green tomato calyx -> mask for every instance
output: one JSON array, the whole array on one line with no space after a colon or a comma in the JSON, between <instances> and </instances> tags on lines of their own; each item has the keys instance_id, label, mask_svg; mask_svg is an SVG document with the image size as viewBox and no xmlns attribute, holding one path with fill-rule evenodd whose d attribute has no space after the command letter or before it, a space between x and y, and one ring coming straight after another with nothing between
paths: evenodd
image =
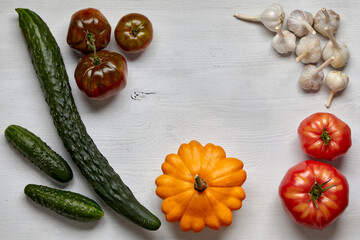
<instances>
[{"instance_id":1,"label":"green tomato calyx","mask_svg":"<svg viewBox=\"0 0 360 240\"><path fill-rule=\"evenodd\" d=\"M310 199L307 201L313 201L313 202L317 209L318 209L318 207L317 200L322 196L323 192L324 192L337 185L332 185L328 187L324 188L323 188L325 184L326 184L332 180L330 178L329 180L321 184L319 184L315 179L315 182L311 188L309 192Z\"/></svg>"},{"instance_id":2,"label":"green tomato calyx","mask_svg":"<svg viewBox=\"0 0 360 240\"><path fill-rule=\"evenodd\" d=\"M331 141L331 136L329 132L328 132L326 128L325 128L320 136L320 137L323 141L325 146L327 146Z\"/></svg>"}]
</instances>

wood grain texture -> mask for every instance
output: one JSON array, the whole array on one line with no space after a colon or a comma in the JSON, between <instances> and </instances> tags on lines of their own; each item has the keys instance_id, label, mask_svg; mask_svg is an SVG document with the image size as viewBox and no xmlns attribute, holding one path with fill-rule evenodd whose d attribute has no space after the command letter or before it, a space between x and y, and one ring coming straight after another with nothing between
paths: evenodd
<instances>
[{"instance_id":1,"label":"wood grain texture","mask_svg":"<svg viewBox=\"0 0 360 240\"><path fill-rule=\"evenodd\" d=\"M360 28L357 20L360 6L357 0L344 1L290 1L280 0L287 17L292 10L299 9L308 11L314 14L323 7L335 10L341 17L340 27L336 37L348 45L351 55L349 63L344 70L351 78L348 87L336 96L329 110L324 105L330 90L324 85L317 93L305 93L297 84L303 65L295 62L295 55L281 56L271 48L272 33L259 24L239 21L232 16L237 11L250 14L258 14L274 1L189 1L144 1L107 0L103 1L36 1L20 0L10 1L0 0L0 19L3 24L0 48L2 55L0 59L0 128L4 130L9 124L18 124L32 130L68 161L74 171L74 180L67 185L59 185L49 180L30 165L7 143L5 137L0 137L0 192L0 210L3 214L0 223L1 239L169 239L282 239L355 239L360 233L358 226L360 219L360 178L358 172L360 168L360 116L359 47ZM28 54L17 21L16 7L27 7L37 12L48 24L60 47L68 73L75 101L90 136L140 202L160 217L163 225L157 232L149 232L141 229L107 208L90 188L63 147L55 129ZM244 187L247 196L241 209L235 212L232 226L216 231L207 229L199 234L181 232L178 223L167 223L160 209L161 201L155 194L155 178L161 174L161 165L166 155L177 151L180 144L194 139L204 144L211 142L224 148L228 156L241 159L248 174ZM345 156L331 164L339 169L347 178L350 184L350 204L342 216L329 228L322 231L315 231L293 224L283 210L277 193L278 185L288 168L309 157L302 153L298 143L296 130L300 122L309 115L320 111L331 112L349 124L352 130L353 145ZM104 102L91 101L77 88L73 75L79 56L66 43L66 34L71 15L77 10L90 6L98 8L108 19L113 29L120 18L130 12L140 12L149 17L154 27L154 39L149 48L141 55L125 55L128 61L129 73L127 87L117 96ZM43 184L78 192L94 199L100 203L105 212L103 219L96 224L80 224L60 217L32 204L23 193L23 189L28 183ZM146 94L137 101L130 97L134 91L155 94ZM120 52L112 34L112 39L107 49ZM319 35L323 47L327 40Z\"/></svg>"}]
</instances>

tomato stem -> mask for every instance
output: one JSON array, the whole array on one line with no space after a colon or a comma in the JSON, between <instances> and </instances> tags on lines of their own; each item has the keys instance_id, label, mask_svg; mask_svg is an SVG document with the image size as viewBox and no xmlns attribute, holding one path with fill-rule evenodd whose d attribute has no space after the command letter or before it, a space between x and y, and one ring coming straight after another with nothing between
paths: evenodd
<instances>
[{"instance_id":1,"label":"tomato stem","mask_svg":"<svg viewBox=\"0 0 360 240\"><path fill-rule=\"evenodd\" d=\"M195 177L194 189L199 192L203 192L207 187L207 185L206 181L202 179L197 175Z\"/></svg>"},{"instance_id":2,"label":"tomato stem","mask_svg":"<svg viewBox=\"0 0 360 240\"><path fill-rule=\"evenodd\" d=\"M132 29L131 32L134 37L136 37L138 33L138 31L142 29L143 28L143 24L141 24L141 25L137 27Z\"/></svg>"},{"instance_id":3,"label":"tomato stem","mask_svg":"<svg viewBox=\"0 0 360 240\"><path fill-rule=\"evenodd\" d=\"M324 192L337 185L332 185L328 187L324 188L322 187L330 181L332 180L330 178L329 180L321 184L319 184L315 179L315 182L313 186L311 188L309 192L310 198L308 201L313 201L313 202L317 209L318 209L318 207L317 200L322 196L323 192Z\"/></svg>"},{"instance_id":4,"label":"tomato stem","mask_svg":"<svg viewBox=\"0 0 360 240\"><path fill-rule=\"evenodd\" d=\"M94 34L88 31L86 31L86 38L88 47L93 51L94 55L93 63L95 66L100 64L101 63L100 59L96 53L95 36Z\"/></svg>"},{"instance_id":5,"label":"tomato stem","mask_svg":"<svg viewBox=\"0 0 360 240\"><path fill-rule=\"evenodd\" d=\"M325 128L320 136L320 137L323 141L325 146L327 146L331 141L331 136L329 132L328 132L326 128Z\"/></svg>"}]
</instances>

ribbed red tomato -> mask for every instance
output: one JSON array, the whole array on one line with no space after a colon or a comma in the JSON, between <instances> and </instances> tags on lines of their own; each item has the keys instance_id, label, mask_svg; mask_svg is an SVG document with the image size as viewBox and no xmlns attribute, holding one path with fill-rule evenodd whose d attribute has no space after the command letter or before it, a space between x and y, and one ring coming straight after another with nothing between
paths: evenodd
<instances>
[{"instance_id":1,"label":"ribbed red tomato","mask_svg":"<svg viewBox=\"0 0 360 240\"><path fill-rule=\"evenodd\" d=\"M329 113L315 113L303 120L300 124L298 128L298 135L301 147L304 152L309 155L316 159L325 159L331 161L341 156L346 153L352 144L351 135L351 130L349 126L344 122L338 118L334 115Z\"/></svg>"},{"instance_id":2,"label":"ribbed red tomato","mask_svg":"<svg viewBox=\"0 0 360 240\"><path fill-rule=\"evenodd\" d=\"M293 220L302 225L315 229L323 229L330 225L348 206L349 198L349 188L348 183L345 177L340 171L328 164L312 160L307 160L297 164L288 170L281 182L279 189L279 194L281 198L284 209Z\"/></svg>"},{"instance_id":3,"label":"ribbed red tomato","mask_svg":"<svg viewBox=\"0 0 360 240\"><path fill-rule=\"evenodd\" d=\"M78 11L73 14L69 25L67 37L67 42L71 47L84 53L89 53L94 51L91 46L88 45L92 38L96 48L96 50L100 50L104 48L108 45L110 41L111 31L111 27L108 21L102 13L97 9L91 8L87 8Z\"/></svg>"},{"instance_id":4,"label":"ribbed red tomato","mask_svg":"<svg viewBox=\"0 0 360 240\"><path fill-rule=\"evenodd\" d=\"M120 91L125 88L127 80L127 63L125 59L121 54L104 50L89 54L81 58L75 70L75 78L77 85L79 89L85 92L89 97L102 100L102 99L106 99L116 94Z\"/></svg>"}]
</instances>

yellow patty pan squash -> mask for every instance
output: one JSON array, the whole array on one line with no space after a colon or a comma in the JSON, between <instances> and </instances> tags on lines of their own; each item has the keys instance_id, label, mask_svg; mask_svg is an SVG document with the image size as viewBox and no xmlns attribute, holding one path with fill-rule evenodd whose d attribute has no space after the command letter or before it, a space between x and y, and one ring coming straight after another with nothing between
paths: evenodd
<instances>
[{"instance_id":1,"label":"yellow patty pan squash","mask_svg":"<svg viewBox=\"0 0 360 240\"><path fill-rule=\"evenodd\" d=\"M180 221L180 228L184 231L192 230L199 233L206 226L213 229L219 229L222 225L227 226L231 225L232 221L232 211L240 209L245 198L245 192L241 186L245 181L247 176L243 166L243 162L235 158L228 158L223 148L210 143L204 146L196 141L191 141L190 143L181 145L177 154L168 154L162 166L163 175L159 176L155 182L157 186L156 193L163 201L161 207L167 221L172 222Z\"/></svg>"}]
</instances>

